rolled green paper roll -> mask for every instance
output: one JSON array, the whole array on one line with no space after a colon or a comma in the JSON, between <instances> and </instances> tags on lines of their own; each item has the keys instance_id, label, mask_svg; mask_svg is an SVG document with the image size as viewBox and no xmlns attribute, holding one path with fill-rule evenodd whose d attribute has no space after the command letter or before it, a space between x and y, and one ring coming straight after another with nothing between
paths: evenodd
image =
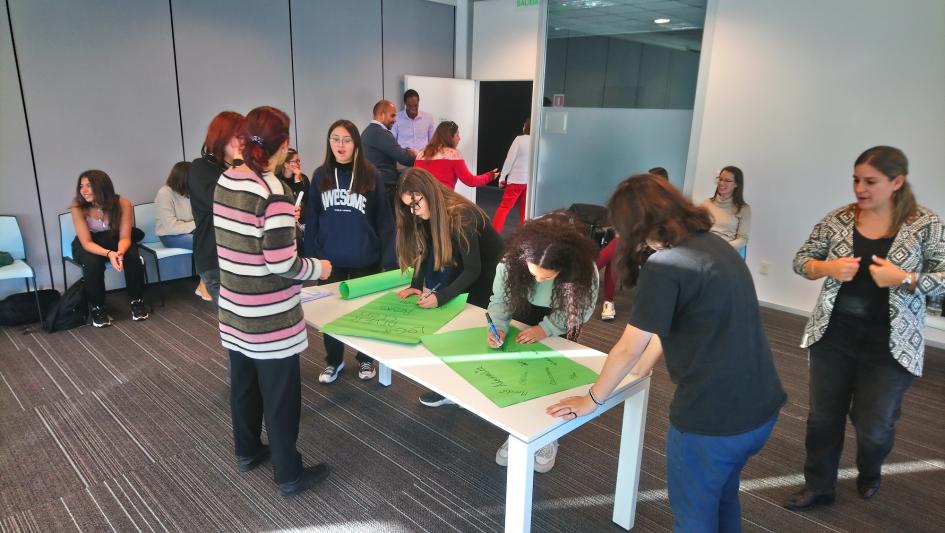
<instances>
[{"instance_id":1,"label":"rolled green paper roll","mask_svg":"<svg viewBox=\"0 0 945 533\"><path fill-rule=\"evenodd\" d=\"M342 299L350 299L408 284L412 281L413 269L408 269L407 273L403 273L398 269L389 271L354 279L343 281L339 284L339 292Z\"/></svg>"}]
</instances>

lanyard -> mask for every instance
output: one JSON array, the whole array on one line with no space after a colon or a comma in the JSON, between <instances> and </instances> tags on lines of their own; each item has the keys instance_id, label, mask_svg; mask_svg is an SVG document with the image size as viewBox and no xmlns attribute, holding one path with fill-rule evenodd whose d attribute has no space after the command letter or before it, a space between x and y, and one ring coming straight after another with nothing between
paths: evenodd
<instances>
[{"instance_id":1,"label":"lanyard","mask_svg":"<svg viewBox=\"0 0 945 533\"><path fill-rule=\"evenodd\" d=\"M336 186L337 189L341 189L339 182L338 175L338 168L336 167L335 166L334 171ZM352 177L347 190L350 194L351 188L352 190L354 180L354 176L353 167L352 168Z\"/></svg>"}]
</instances>

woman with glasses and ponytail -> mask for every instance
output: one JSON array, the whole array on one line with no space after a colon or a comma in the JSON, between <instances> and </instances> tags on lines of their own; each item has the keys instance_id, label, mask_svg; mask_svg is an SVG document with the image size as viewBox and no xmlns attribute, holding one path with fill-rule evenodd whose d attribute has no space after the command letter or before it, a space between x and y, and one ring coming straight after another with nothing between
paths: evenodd
<instances>
[{"instance_id":1,"label":"woman with glasses and ponytail","mask_svg":"<svg viewBox=\"0 0 945 533\"><path fill-rule=\"evenodd\" d=\"M437 180L450 189L454 189L458 180L471 187L478 187L486 185L499 176L499 170L495 169L479 175L473 175L467 167L462 155L457 148L460 141L460 137L457 123L450 121L443 121L437 127L430 141L416 159L413 167L424 169L431 173Z\"/></svg>"},{"instance_id":2,"label":"woman with glasses and ponytail","mask_svg":"<svg viewBox=\"0 0 945 533\"><path fill-rule=\"evenodd\" d=\"M856 431L858 476L856 484L860 497L870 499L879 490L882 464L892 449L903 396L915 377L923 375L925 297L945 294L945 229L939 216L917 203L908 181L908 159L900 149L880 145L864 151L854 162L852 181L856 201L834 210L819 221L794 258L794 272L810 280L825 278L818 300L807 324L801 346L809 349L810 397L806 433L805 487L790 497L784 506L797 511L834 503L839 464L848 414Z\"/></svg>"},{"instance_id":3,"label":"woman with glasses and ponytail","mask_svg":"<svg viewBox=\"0 0 945 533\"><path fill-rule=\"evenodd\" d=\"M315 486L328 472L324 464L304 469L296 447L301 409L300 353L308 346L307 332L300 301L301 281L327 278L331 273L331 262L297 256L295 209L292 193L274 174L274 169L286 159L289 134L289 117L280 110L265 106L251 110L239 131L244 143L243 155L244 164L228 169L218 178L214 195L213 215L220 270L219 327L223 346L229 350L231 414L238 466L241 471L251 470L271 457L275 480L283 496L290 496ZM260 437L264 417L268 436L268 446L262 444Z\"/></svg>"},{"instance_id":4,"label":"woman with glasses and ponytail","mask_svg":"<svg viewBox=\"0 0 945 533\"><path fill-rule=\"evenodd\" d=\"M359 130L350 120L339 119L329 127L326 138L326 155L324 163L315 171L310 189L308 207L304 214L306 255L331 260L333 273L323 283L339 282L380 272L383 268L394 268L396 264L394 249L394 229L388 201L383 184L373 165L365 158ZM326 384L334 382L344 367L344 344L330 335L323 335L326 354L326 367L319 377L320 382ZM361 380L371 380L377 375L373 359L359 351L356 355L359 367L358 376Z\"/></svg>"}]
</instances>

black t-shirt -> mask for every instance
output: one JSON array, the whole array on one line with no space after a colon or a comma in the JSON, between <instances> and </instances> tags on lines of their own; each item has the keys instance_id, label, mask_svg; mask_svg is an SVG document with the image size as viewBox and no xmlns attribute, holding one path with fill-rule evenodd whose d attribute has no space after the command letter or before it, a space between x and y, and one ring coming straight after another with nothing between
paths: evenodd
<instances>
[{"instance_id":1,"label":"black t-shirt","mask_svg":"<svg viewBox=\"0 0 945 533\"><path fill-rule=\"evenodd\" d=\"M862 235L854 227L853 250L853 256L861 258L859 268L853 279L842 284L835 301L834 310L835 314L845 315L871 322L882 323L889 323L889 289L879 287L872 278L869 271L869 266L873 264L871 256L886 257L893 242L893 238L868 239Z\"/></svg>"},{"instance_id":2,"label":"black t-shirt","mask_svg":"<svg viewBox=\"0 0 945 533\"><path fill-rule=\"evenodd\" d=\"M642 267L629 323L634 327L658 335L662 342L666 363L671 379L677 386L670 409L670 422L681 431L707 435L734 435L755 429L770 419L785 401L786 396L776 371L761 320L757 298L750 273L743 260L731 245L711 232L693 234L675 247L655 252Z\"/></svg>"},{"instance_id":3,"label":"black t-shirt","mask_svg":"<svg viewBox=\"0 0 945 533\"><path fill-rule=\"evenodd\" d=\"M213 201L215 186L225 167L207 158L201 157L193 161L188 172L188 185L190 197L190 201L195 223L195 229L193 233L193 256L196 269L198 273L219 268L216 249L215 232L213 221Z\"/></svg>"}]
</instances>

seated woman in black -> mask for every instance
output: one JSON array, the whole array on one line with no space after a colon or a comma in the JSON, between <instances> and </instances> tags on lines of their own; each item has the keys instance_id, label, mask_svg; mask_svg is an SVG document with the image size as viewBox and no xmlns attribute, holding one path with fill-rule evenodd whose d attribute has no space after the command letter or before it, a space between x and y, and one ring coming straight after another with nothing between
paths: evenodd
<instances>
[{"instance_id":1,"label":"seated woman in black","mask_svg":"<svg viewBox=\"0 0 945 533\"><path fill-rule=\"evenodd\" d=\"M137 246L132 240L132 225L133 207L130 201L115 194L113 185L108 175L102 170L89 170L80 174L76 188L76 195L71 208L76 237L72 244L72 257L82 265L85 284L85 290L90 307L91 322L94 327L105 327L112 323L104 308L105 291L104 272L108 261L117 272L123 272L130 300L132 319L136 321L147 319L149 315L142 298L144 283L144 273Z\"/></svg>"}]
</instances>

